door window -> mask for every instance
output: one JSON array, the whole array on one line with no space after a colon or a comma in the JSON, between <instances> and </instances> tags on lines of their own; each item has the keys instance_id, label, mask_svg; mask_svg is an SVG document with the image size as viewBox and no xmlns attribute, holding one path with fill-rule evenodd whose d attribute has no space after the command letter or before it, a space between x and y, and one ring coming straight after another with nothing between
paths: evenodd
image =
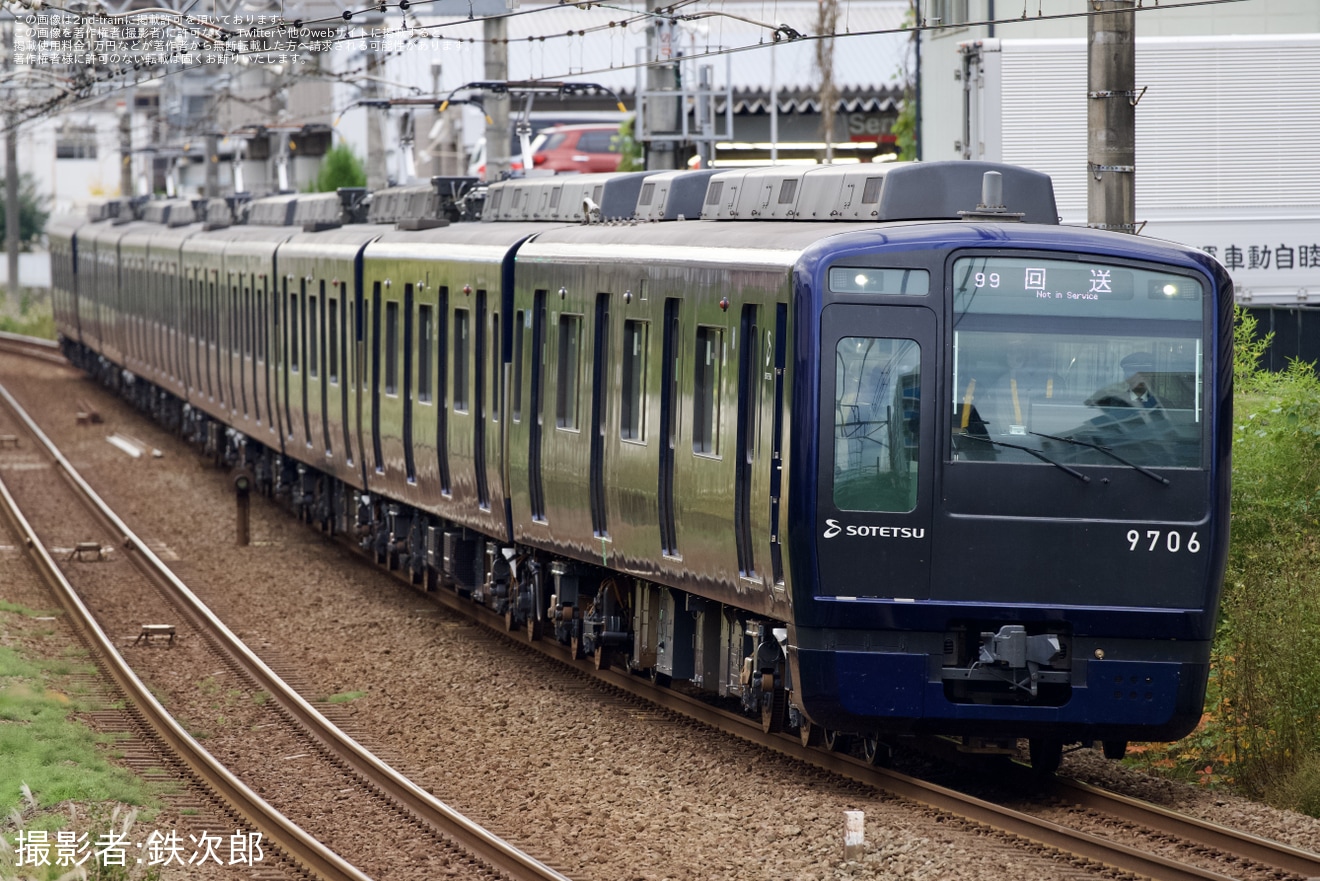
<instances>
[{"instance_id":1,"label":"door window","mask_svg":"<svg viewBox=\"0 0 1320 881\"><path fill-rule=\"evenodd\" d=\"M862 337L843 337L836 346L833 502L841 511L904 512L915 510L917 500L920 423L920 347L915 340Z\"/></svg>"}]
</instances>

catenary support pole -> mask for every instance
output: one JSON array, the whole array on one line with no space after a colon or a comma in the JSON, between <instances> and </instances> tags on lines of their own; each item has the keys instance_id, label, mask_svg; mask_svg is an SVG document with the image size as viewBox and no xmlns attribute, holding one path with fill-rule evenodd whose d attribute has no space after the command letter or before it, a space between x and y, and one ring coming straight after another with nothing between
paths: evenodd
<instances>
[{"instance_id":1,"label":"catenary support pole","mask_svg":"<svg viewBox=\"0 0 1320 881\"><path fill-rule=\"evenodd\" d=\"M1088 227L1135 233L1135 116L1137 97L1135 86L1135 3L1131 0L1084 0L1095 14L1088 17Z\"/></svg>"}]
</instances>

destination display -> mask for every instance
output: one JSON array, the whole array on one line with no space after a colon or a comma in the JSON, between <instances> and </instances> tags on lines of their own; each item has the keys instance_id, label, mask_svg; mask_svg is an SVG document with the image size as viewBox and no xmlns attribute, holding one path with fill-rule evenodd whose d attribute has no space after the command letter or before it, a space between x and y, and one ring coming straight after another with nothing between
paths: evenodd
<instances>
[{"instance_id":1,"label":"destination display","mask_svg":"<svg viewBox=\"0 0 1320 881\"><path fill-rule=\"evenodd\" d=\"M1202 316L1202 287L1198 280L1189 276L1086 261L1070 261L1015 257L980 256L957 259L954 264L953 281L955 306L959 312L1067 315L1197 320Z\"/></svg>"}]
</instances>

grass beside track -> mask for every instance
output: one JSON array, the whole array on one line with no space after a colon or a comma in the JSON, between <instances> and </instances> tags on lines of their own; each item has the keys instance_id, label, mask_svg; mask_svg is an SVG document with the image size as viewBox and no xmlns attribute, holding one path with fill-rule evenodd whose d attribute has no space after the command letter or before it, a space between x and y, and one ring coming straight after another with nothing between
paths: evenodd
<instances>
[{"instance_id":1,"label":"grass beside track","mask_svg":"<svg viewBox=\"0 0 1320 881\"><path fill-rule=\"evenodd\" d=\"M33 609L0 599L0 855L0 878L56 879L70 870L68 866L54 866L57 831L69 829L93 843L111 829L121 835L137 818L150 819L159 807L154 788L131 772L112 763L114 736L97 734L76 717L95 708L94 699L86 693L86 681L97 672L78 649L51 653L48 640L56 634L55 621L61 613ZM51 844L51 866L18 865L17 844L20 832L28 834L45 831ZM145 877L137 871L117 875L122 878ZM98 870L121 868L96 866Z\"/></svg>"}]
</instances>

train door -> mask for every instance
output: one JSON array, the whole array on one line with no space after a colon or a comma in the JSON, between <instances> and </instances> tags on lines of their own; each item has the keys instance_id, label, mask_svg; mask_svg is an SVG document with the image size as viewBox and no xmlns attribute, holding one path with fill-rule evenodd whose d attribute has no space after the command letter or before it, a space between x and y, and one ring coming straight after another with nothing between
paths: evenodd
<instances>
[{"instance_id":1,"label":"train door","mask_svg":"<svg viewBox=\"0 0 1320 881\"><path fill-rule=\"evenodd\" d=\"M859 306L835 304L824 307L821 317L819 452L816 477L819 595L922 599L930 596L929 578L935 438L934 383L937 346L935 313L925 308Z\"/></svg>"},{"instance_id":2,"label":"train door","mask_svg":"<svg viewBox=\"0 0 1320 881\"><path fill-rule=\"evenodd\" d=\"M660 422L660 457L658 483L659 522L662 554L677 557L674 489L675 479L675 451L678 433L678 411L680 402L678 360L681 349L681 327L679 317L680 299L667 298L664 307L663 347L661 371Z\"/></svg>"},{"instance_id":3,"label":"train door","mask_svg":"<svg viewBox=\"0 0 1320 881\"><path fill-rule=\"evenodd\" d=\"M200 393L200 363L198 353L198 301L200 284L196 270L192 268L185 268L186 278L186 291L183 320L184 324L183 332L184 378L189 394Z\"/></svg>"},{"instance_id":4,"label":"train door","mask_svg":"<svg viewBox=\"0 0 1320 881\"><path fill-rule=\"evenodd\" d=\"M491 428L486 434L486 439L483 445L486 467L493 461L498 493L505 498L509 494L504 452L504 433L500 425L503 415L505 371L503 366L504 348L504 329L501 323L501 314L497 301L496 307L491 310L487 330L489 334L488 359L489 392L485 409Z\"/></svg>"},{"instance_id":5,"label":"train door","mask_svg":"<svg viewBox=\"0 0 1320 881\"><path fill-rule=\"evenodd\" d=\"M403 438L406 480L411 484L416 483L416 470L413 446L413 357L414 287L413 283L407 283L404 288L402 356L403 360L402 382L403 426Z\"/></svg>"},{"instance_id":6,"label":"train door","mask_svg":"<svg viewBox=\"0 0 1320 881\"><path fill-rule=\"evenodd\" d=\"M473 427L473 455L479 508L489 511L490 505L486 450L486 375L487 323L487 291L478 289L477 294L475 321L473 325L473 398L472 405Z\"/></svg>"},{"instance_id":7,"label":"train door","mask_svg":"<svg viewBox=\"0 0 1320 881\"><path fill-rule=\"evenodd\" d=\"M608 410L606 397L609 371L610 329L610 294L602 293L597 296L596 304L593 347L590 460L589 468L590 504L593 534L604 539L609 536L605 485L604 446Z\"/></svg>"},{"instance_id":8,"label":"train door","mask_svg":"<svg viewBox=\"0 0 1320 881\"><path fill-rule=\"evenodd\" d=\"M437 456L441 493L447 495L452 492L448 437L450 397L449 368L449 286L442 285L439 289L437 308L436 345L437 391L437 431L436 436Z\"/></svg>"},{"instance_id":9,"label":"train door","mask_svg":"<svg viewBox=\"0 0 1320 881\"><path fill-rule=\"evenodd\" d=\"M228 386L230 408L236 415L239 411L239 394L235 391L236 387L234 369L235 361L239 363L239 382L241 382L241 354L238 336L239 286L233 272L228 272L227 277L229 292L224 304L224 323L223 328L224 336L221 349Z\"/></svg>"},{"instance_id":10,"label":"train door","mask_svg":"<svg viewBox=\"0 0 1320 881\"><path fill-rule=\"evenodd\" d=\"M529 428L529 497L533 520L545 522L546 516L542 463L544 408L545 337L546 331L546 290L537 290L534 295L532 322L531 378L531 420Z\"/></svg>"},{"instance_id":11,"label":"train door","mask_svg":"<svg viewBox=\"0 0 1320 881\"><path fill-rule=\"evenodd\" d=\"M271 357L268 347L268 325L271 318L269 311L269 275L262 274L259 288L254 284L255 314L254 368L259 396L264 399L265 406L264 410L271 429L275 427L276 417L273 403L270 365Z\"/></svg>"},{"instance_id":12,"label":"train door","mask_svg":"<svg viewBox=\"0 0 1320 881\"><path fill-rule=\"evenodd\" d=\"M286 276L282 281L281 290L276 294L273 312L278 369L276 385L277 395L282 394L282 407L277 409L282 418L280 428L281 445L292 439L292 425L290 405L290 395L292 364L290 325L294 312L290 307L292 301L288 283L290 276Z\"/></svg>"},{"instance_id":13,"label":"train door","mask_svg":"<svg viewBox=\"0 0 1320 881\"><path fill-rule=\"evenodd\" d=\"M239 372L238 384L240 401L245 419L251 419L256 412L255 395L249 403L249 376L253 376L250 326L251 318L251 301L252 275L244 277L241 273L239 277L240 284L235 302L236 320L236 338L234 350Z\"/></svg>"},{"instance_id":14,"label":"train door","mask_svg":"<svg viewBox=\"0 0 1320 881\"><path fill-rule=\"evenodd\" d=\"M205 345L206 381L208 397L214 401L218 397L223 404L223 395L219 381L217 336L218 310L217 294L218 270L209 269L206 280L207 290L205 310Z\"/></svg>"},{"instance_id":15,"label":"train door","mask_svg":"<svg viewBox=\"0 0 1320 881\"><path fill-rule=\"evenodd\" d=\"M326 444L326 457L334 450L330 443L330 387L339 382L339 354L337 348L338 335L335 331L335 322L339 318L338 300L326 293L325 279L321 279L321 316L317 325L317 333L321 339L322 360L326 369L321 371L321 438Z\"/></svg>"},{"instance_id":16,"label":"train door","mask_svg":"<svg viewBox=\"0 0 1320 881\"><path fill-rule=\"evenodd\" d=\"M352 453L350 443L350 413L348 403L348 381L342 374L347 361L344 349L346 335L344 322L348 311L346 300L348 284L340 284L338 296L331 296L327 303L327 383L339 396L339 419L342 427L345 463L352 464ZM330 442L327 436L327 450Z\"/></svg>"},{"instance_id":17,"label":"train door","mask_svg":"<svg viewBox=\"0 0 1320 881\"><path fill-rule=\"evenodd\" d=\"M302 441L305 446L310 447L312 443L312 434L310 426L309 399L309 383L315 376L315 336L314 329L309 322L309 296L307 290L307 277L300 279L298 303L297 329L296 334L298 341L295 351L300 351L303 357L299 374L299 393L301 402L303 435ZM316 309L315 293L311 297L310 309L313 317Z\"/></svg>"},{"instance_id":18,"label":"train door","mask_svg":"<svg viewBox=\"0 0 1320 881\"><path fill-rule=\"evenodd\" d=\"M244 290L243 306L244 366L245 376L250 378L250 384L245 377L245 396L250 394L252 418L259 423L262 417L259 389L260 378L258 369L257 356L258 351L256 327L257 323L257 278L255 273L249 273Z\"/></svg>"},{"instance_id":19,"label":"train door","mask_svg":"<svg viewBox=\"0 0 1320 881\"><path fill-rule=\"evenodd\" d=\"M772 584L783 586L784 575L780 526L783 466L783 439L785 404L786 339L787 333L787 304L777 303L774 330L768 344L774 348L770 362L773 372L773 387L770 468L770 555Z\"/></svg>"},{"instance_id":20,"label":"train door","mask_svg":"<svg viewBox=\"0 0 1320 881\"><path fill-rule=\"evenodd\" d=\"M758 320L759 306L755 304L745 304L742 310L739 326L737 394L737 420L734 456L735 464L734 527L739 573L743 578L756 578L752 521L752 504L753 468L757 452L757 418L759 410L761 364L759 354L760 332Z\"/></svg>"},{"instance_id":21,"label":"train door","mask_svg":"<svg viewBox=\"0 0 1320 881\"><path fill-rule=\"evenodd\" d=\"M336 371L333 367L335 356L333 352L333 336L327 341L327 325L331 323L331 317L333 298L328 298L325 280L322 278L319 283L319 294L320 310L317 316L315 333L318 338L321 358L319 380L321 423L324 451L327 456L331 455L332 449L328 407L329 397L329 386L336 378Z\"/></svg>"},{"instance_id":22,"label":"train door","mask_svg":"<svg viewBox=\"0 0 1320 881\"><path fill-rule=\"evenodd\" d=\"M382 285L378 280L373 285L371 304L369 359L371 378L370 382L371 422L370 430L373 444L374 470L378 473L383 473L384 467L383 452L381 440L381 422L380 418L381 396L381 356L380 349Z\"/></svg>"}]
</instances>

